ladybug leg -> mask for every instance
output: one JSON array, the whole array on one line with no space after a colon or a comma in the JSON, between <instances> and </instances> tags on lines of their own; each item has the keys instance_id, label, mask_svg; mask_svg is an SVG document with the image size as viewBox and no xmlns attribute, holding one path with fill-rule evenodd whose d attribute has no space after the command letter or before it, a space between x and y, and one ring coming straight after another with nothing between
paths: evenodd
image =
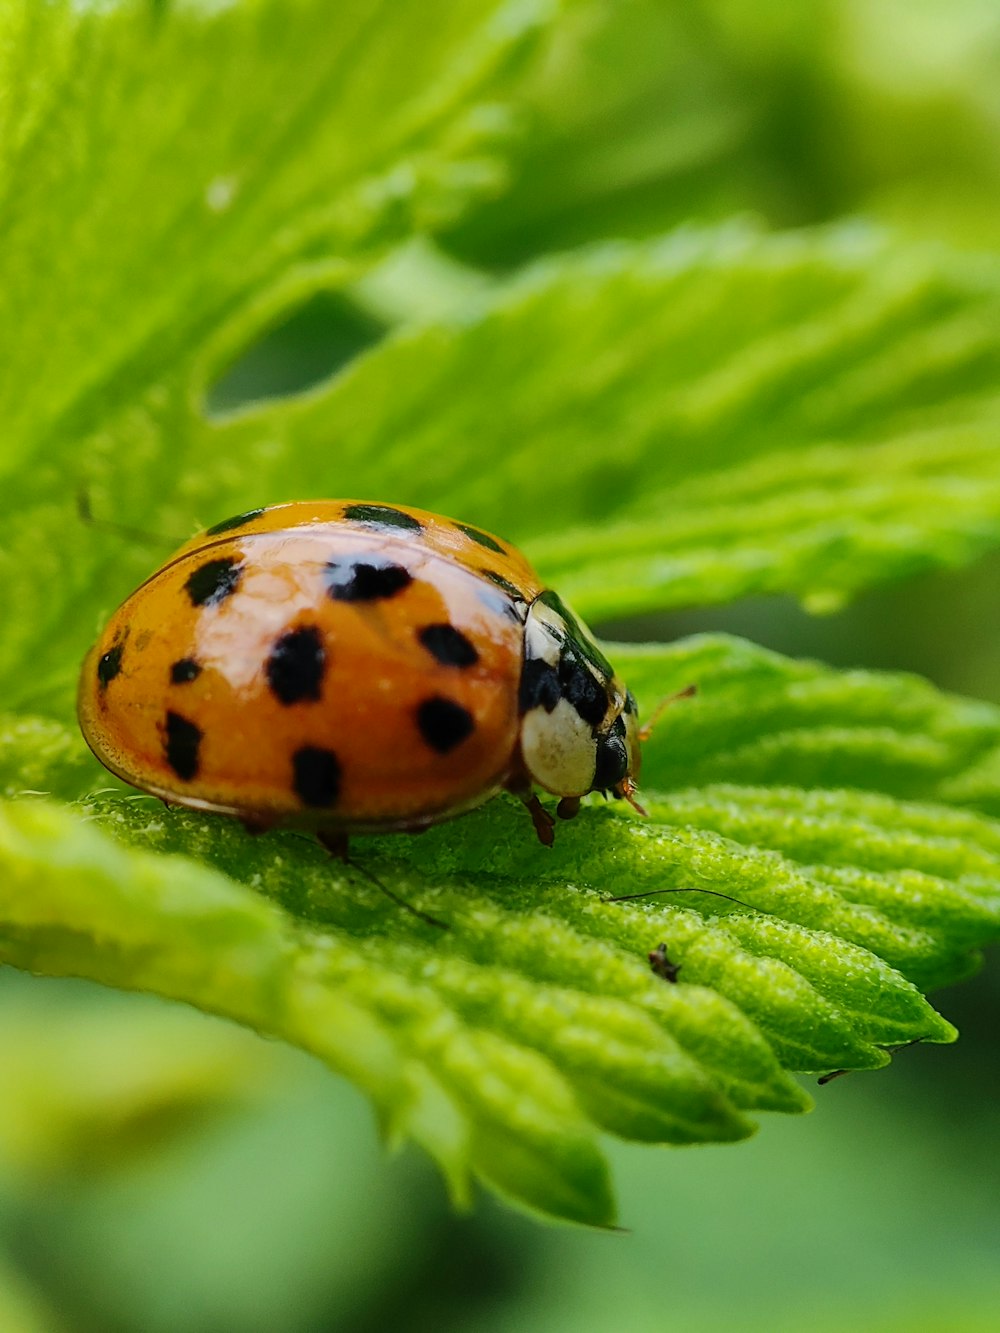
<instances>
[{"instance_id":1,"label":"ladybug leg","mask_svg":"<svg viewBox=\"0 0 1000 1333\"><path fill-rule=\"evenodd\" d=\"M320 830L316 833L317 840L329 852L331 856L341 860L346 864L352 864L349 855L349 837L346 833Z\"/></svg>"},{"instance_id":2,"label":"ladybug leg","mask_svg":"<svg viewBox=\"0 0 1000 1333\"><path fill-rule=\"evenodd\" d=\"M559 802L556 811L557 816L563 820L569 820L575 818L579 812L581 805L581 797L563 797Z\"/></svg>"},{"instance_id":3,"label":"ladybug leg","mask_svg":"<svg viewBox=\"0 0 1000 1333\"><path fill-rule=\"evenodd\" d=\"M545 846L550 847L554 844L554 831L555 821L553 817L542 805L538 797L533 793L517 792L518 798L522 801L531 817L538 840Z\"/></svg>"},{"instance_id":4,"label":"ladybug leg","mask_svg":"<svg viewBox=\"0 0 1000 1333\"><path fill-rule=\"evenodd\" d=\"M240 821L244 829L248 834L255 835L262 834L269 831L270 825L264 821L252 818L243 818Z\"/></svg>"}]
</instances>

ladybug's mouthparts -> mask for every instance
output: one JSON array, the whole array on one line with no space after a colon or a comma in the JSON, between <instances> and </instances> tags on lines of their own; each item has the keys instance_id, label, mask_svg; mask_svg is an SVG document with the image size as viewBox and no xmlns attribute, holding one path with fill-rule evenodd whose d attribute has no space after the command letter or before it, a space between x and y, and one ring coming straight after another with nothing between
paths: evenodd
<instances>
[{"instance_id":1,"label":"ladybug's mouthparts","mask_svg":"<svg viewBox=\"0 0 1000 1333\"><path fill-rule=\"evenodd\" d=\"M644 817L648 817L648 811L635 799L636 783L629 777L624 779L616 790L616 794L627 801L638 814Z\"/></svg>"}]
</instances>

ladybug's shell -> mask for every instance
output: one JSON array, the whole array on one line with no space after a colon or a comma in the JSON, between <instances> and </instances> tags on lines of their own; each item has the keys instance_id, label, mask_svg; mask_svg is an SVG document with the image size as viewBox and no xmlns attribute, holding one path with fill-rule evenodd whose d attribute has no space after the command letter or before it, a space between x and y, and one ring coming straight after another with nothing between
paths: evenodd
<instances>
[{"instance_id":1,"label":"ladybug's shell","mask_svg":"<svg viewBox=\"0 0 1000 1333\"><path fill-rule=\"evenodd\" d=\"M187 544L118 609L84 664L79 701L80 723L89 745L108 769L138 788L185 806L233 814L263 826L287 823L347 832L422 827L480 804L504 785L518 764L519 700L525 609L541 587L524 558L497 538L421 511L338 500L280 505L223 524Z\"/></svg>"}]
</instances>

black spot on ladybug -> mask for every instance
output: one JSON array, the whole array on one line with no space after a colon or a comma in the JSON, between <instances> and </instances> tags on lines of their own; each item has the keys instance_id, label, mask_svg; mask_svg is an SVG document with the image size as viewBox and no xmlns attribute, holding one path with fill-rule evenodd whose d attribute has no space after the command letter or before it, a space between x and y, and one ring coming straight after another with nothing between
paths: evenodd
<instances>
[{"instance_id":1,"label":"black spot on ladybug","mask_svg":"<svg viewBox=\"0 0 1000 1333\"><path fill-rule=\"evenodd\" d=\"M213 536L239 528L251 522L267 511L263 508L257 508L242 513L222 521L206 529L204 535Z\"/></svg>"},{"instance_id":2,"label":"black spot on ladybug","mask_svg":"<svg viewBox=\"0 0 1000 1333\"><path fill-rule=\"evenodd\" d=\"M607 694L592 673L570 655L564 655L560 661L559 678L562 696L571 704L583 720L596 727L603 719L608 709Z\"/></svg>"},{"instance_id":3,"label":"black spot on ladybug","mask_svg":"<svg viewBox=\"0 0 1000 1333\"><path fill-rule=\"evenodd\" d=\"M621 782L628 772L628 755L625 740L625 726L623 720L620 716L606 735L598 739L595 774L592 789L600 791L609 789Z\"/></svg>"},{"instance_id":4,"label":"black spot on ladybug","mask_svg":"<svg viewBox=\"0 0 1000 1333\"><path fill-rule=\"evenodd\" d=\"M414 532L422 532L422 526L419 520L404 511L388 506L373 504L356 504L345 507L344 518L351 521L381 527L386 527Z\"/></svg>"},{"instance_id":5,"label":"black spot on ladybug","mask_svg":"<svg viewBox=\"0 0 1000 1333\"><path fill-rule=\"evenodd\" d=\"M304 805L316 808L328 807L334 804L339 796L341 777L341 767L338 758L332 751L320 747L306 746L295 751L292 757L294 791Z\"/></svg>"},{"instance_id":6,"label":"black spot on ladybug","mask_svg":"<svg viewBox=\"0 0 1000 1333\"><path fill-rule=\"evenodd\" d=\"M448 753L471 735L475 726L472 714L465 708L451 699L435 695L418 705L416 717L421 735L430 748L441 754Z\"/></svg>"},{"instance_id":7,"label":"black spot on ladybug","mask_svg":"<svg viewBox=\"0 0 1000 1333\"><path fill-rule=\"evenodd\" d=\"M107 652L100 657L97 664L97 678L102 689L106 689L109 683L119 675L122 667L122 660L124 648L124 642L118 642Z\"/></svg>"},{"instance_id":8,"label":"black spot on ladybug","mask_svg":"<svg viewBox=\"0 0 1000 1333\"><path fill-rule=\"evenodd\" d=\"M449 623L427 625L418 632L419 641L440 664L448 666L467 667L474 665L479 659L479 654L474 646L463 633Z\"/></svg>"},{"instance_id":9,"label":"black spot on ladybug","mask_svg":"<svg viewBox=\"0 0 1000 1333\"><path fill-rule=\"evenodd\" d=\"M196 679L201 673L201 667L193 658L183 658L173 663L170 670L171 683L182 684L189 683Z\"/></svg>"},{"instance_id":10,"label":"black spot on ladybug","mask_svg":"<svg viewBox=\"0 0 1000 1333\"><path fill-rule=\"evenodd\" d=\"M309 626L287 632L277 639L266 662L265 670L269 686L281 703L291 705L301 701L316 701L320 699L326 660L325 650L319 629Z\"/></svg>"},{"instance_id":11,"label":"black spot on ladybug","mask_svg":"<svg viewBox=\"0 0 1000 1333\"><path fill-rule=\"evenodd\" d=\"M386 558L375 555L341 557L327 563L325 574L328 595L334 600L348 602L365 602L392 598L409 586L413 577L406 568Z\"/></svg>"},{"instance_id":12,"label":"black spot on ladybug","mask_svg":"<svg viewBox=\"0 0 1000 1333\"><path fill-rule=\"evenodd\" d=\"M188 577L185 586L193 606L213 606L220 603L235 592L239 584L242 573L242 567L234 558L225 557L205 562Z\"/></svg>"},{"instance_id":13,"label":"black spot on ladybug","mask_svg":"<svg viewBox=\"0 0 1000 1333\"><path fill-rule=\"evenodd\" d=\"M525 600L523 593L512 583L503 576L496 572L487 568L483 568L479 572L498 587L503 589L510 596L521 601Z\"/></svg>"},{"instance_id":14,"label":"black spot on ladybug","mask_svg":"<svg viewBox=\"0 0 1000 1333\"><path fill-rule=\"evenodd\" d=\"M168 711L166 716L165 737L165 754L168 763L179 778L186 781L192 780L197 774L199 766L199 748L203 733L197 725L178 713Z\"/></svg>"},{"instance_id":15,"label":"black spot on ladybug","mask_svg":"<svg viewBox=\"0 0 1000 1333\"><path fill-rule=\"evenodd\" d=\"M455 525L458 530L462 532L473 541L485 548L504 555L508 554L507 550L490 535L470 526L460 523Z\"/></svg>"},{"instance_id":16,"label":"black spot on ladybug","mask_svg":"<svg viewBox=\"0 0 1000 1333\"><path fill-rule=\"evenodd\" d=\"M519 690L519 706L521 713L525 713L537 707L543 707L547 713L552 713L562 696L558 671L550 664L539 658L533 658L524 663Z\"/></svg>"}]
</instances>

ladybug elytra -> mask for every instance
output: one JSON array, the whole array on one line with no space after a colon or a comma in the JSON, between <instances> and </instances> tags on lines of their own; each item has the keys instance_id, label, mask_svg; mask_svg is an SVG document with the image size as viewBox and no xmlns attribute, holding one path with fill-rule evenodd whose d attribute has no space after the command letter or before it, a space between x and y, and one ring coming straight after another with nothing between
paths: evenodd
<instances>
[{"instance_id":1,"label":"ladybug elytra","mask_svg":"<svg viewBox=\"0 0 1000 1333\"><path fill-rule=\"evenodd\" d=\"M633 802L639 766L639 734L635 703L586 629L513 547L488 532L420 510L362 501L302 501L255 510L217 524L184 545L122 604L85 660L79 692L79 720L87 743L101 762L123 780L172 804L238 817L254 829L293 825L314 830L328 843L356 833L415 831L462 814L506 789L525 802L541 842L552 844L554 821L533 792L535 787L559 797L559 815L573 818L583 795L596 789Z\"/></svg>"}]
</instances>

